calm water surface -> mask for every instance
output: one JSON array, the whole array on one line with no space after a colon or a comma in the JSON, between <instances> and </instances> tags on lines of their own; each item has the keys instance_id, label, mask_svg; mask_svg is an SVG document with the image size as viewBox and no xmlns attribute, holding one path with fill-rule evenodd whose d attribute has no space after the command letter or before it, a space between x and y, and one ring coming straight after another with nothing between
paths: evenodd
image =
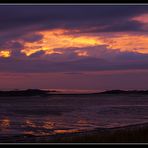
<instances>
[{"instance_id":1,"label":"calm water surface","mask_svg":"<svg viewBox=\"0 0 148 148\"><path fill-rule=\"evenodd\" d=\"M86 130L91 130L97 128L106 128L122 126L132 124L143 123L148 122L148 96L134 95L126 96L128 95L100 95L83 95L85 96L79 95L54 95L47 97L24 97L0 98L0 137L6 136L23 135L21 134L28 135L34 135L38 136L52 135L60 133L68 133L81 131Z\"/></svg>"}]
</instances>

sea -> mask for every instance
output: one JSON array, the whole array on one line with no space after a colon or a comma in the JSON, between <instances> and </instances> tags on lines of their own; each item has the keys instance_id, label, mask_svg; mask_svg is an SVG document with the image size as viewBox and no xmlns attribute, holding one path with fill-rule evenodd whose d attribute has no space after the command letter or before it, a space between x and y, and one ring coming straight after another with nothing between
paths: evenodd
<instances>
[{"instance_id":1,"label":"sea","mask_svg":"<svg viewBox=\"0 0 148 148\"><path fill-rule=\"evenodd\" d=\"M53 136L58 134L69 133L73 133L77 132L93 130L99 128L110 128L136 124L147 123L148 121L148 95L144 95L132 94L128 95L106 94L99 95L95 94L91 95L88 93L73 92L69 91L68 93L63 92L56 94L52 94L48 96L21 97L0 97L0 138L5 137L17 136L21 135L42 136Z\"/></svg>"}]
</instances>

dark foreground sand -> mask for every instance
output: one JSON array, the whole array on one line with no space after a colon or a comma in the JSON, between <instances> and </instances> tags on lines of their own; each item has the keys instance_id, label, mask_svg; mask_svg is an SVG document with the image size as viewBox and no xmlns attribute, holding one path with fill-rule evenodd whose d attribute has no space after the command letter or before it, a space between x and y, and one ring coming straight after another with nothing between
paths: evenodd
<instances>
[{"instance_id":1,"label":"dark foreground sand","mask_svg":"<svg viewBox=\"0 0 148 148\"><path fill-rule=\"evenodd\" d=\"M115 128L110 128L106 129L100 128L102 129L96 129L92 131L82 132L78 133L74 133L60 134L52 136L41 136L43 137L35 136L30 136L26 135L11 137L2 138L0 139L0 143L148 143L148 123L143 123L145 124L140 124L127 126Z\"/></svg>"}]
</instances>

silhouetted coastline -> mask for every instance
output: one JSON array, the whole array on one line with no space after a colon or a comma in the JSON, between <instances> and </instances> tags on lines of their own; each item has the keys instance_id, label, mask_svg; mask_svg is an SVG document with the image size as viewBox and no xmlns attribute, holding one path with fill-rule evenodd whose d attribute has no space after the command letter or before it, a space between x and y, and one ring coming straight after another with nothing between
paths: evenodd
<instances>
[{"instance_id":1,"label":"silhouetted coastline","mask_svg":"<svg viewBox=\"0 0 148 148\"><path fill-rule=\"evenodd\" d=\"M144 95L148 95L148 90L111 90L102 92L94 93L77 93L79 94L75 93L76 94L70 93L69 94L58 92L60 91L53 90L49 90L33 89L27 89L25 90L20 90L4 91L0 91L0 97L8 97L23 96L43 96L58 95L106 95L104 94L109 95L119 95L117 94L121 95L128 94L126 95L135 94Z\"/></svg>"},{"instance_id":2,"label":"silhouetted coastline","mask_svg":"<svg viewBox=\"0 0 148 148\"><path fill-rule=\"evenodd\" d=\"M52 93L57 91L50 91L49 91L37 89L28 89L26 90L20 90L6 91L0 91L0 97L8 97L23 96L47 96L52 92Z\"/></svg>"},{"instance_id":3,"label":"silhouetted coastline","mask_svg":"<svg viewBox=\"0 0 148 148\"><path fill-rule=\"evenodd\" d=\"M143 95L147 94L148 96L148 90L108 90L110 91L106 91L97 93L92 93L95 94L145 94Z\"/></svg>"}]
</instances>

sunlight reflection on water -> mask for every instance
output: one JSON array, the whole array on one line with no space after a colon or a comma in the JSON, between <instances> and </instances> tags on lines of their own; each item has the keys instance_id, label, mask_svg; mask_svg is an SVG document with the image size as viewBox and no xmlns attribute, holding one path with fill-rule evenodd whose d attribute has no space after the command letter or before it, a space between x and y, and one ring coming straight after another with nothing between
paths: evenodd
<instances>
[{"instance_id":1,"label":"sunlight reflection on water","mask_svg":"<svg viewBox=\"0 0 148 148\"><path fill-rule=\"evenodd\" d=\"M11 98L0 99L0 136L17 135L26 135L43 136L59 134L64 133L73 133L81 131L90 130L97 128L107 128L121 126L138 123L148 122L148 101L147 97L143 96L130 96L128 99L123 96L114 97L112 96L104 96L100 97L96 96L89 97L85 96L81 96L77 97L73 96L50 96L52 97L43 98L39 97L35 98Z\"/></svg>"}]
</instances>

